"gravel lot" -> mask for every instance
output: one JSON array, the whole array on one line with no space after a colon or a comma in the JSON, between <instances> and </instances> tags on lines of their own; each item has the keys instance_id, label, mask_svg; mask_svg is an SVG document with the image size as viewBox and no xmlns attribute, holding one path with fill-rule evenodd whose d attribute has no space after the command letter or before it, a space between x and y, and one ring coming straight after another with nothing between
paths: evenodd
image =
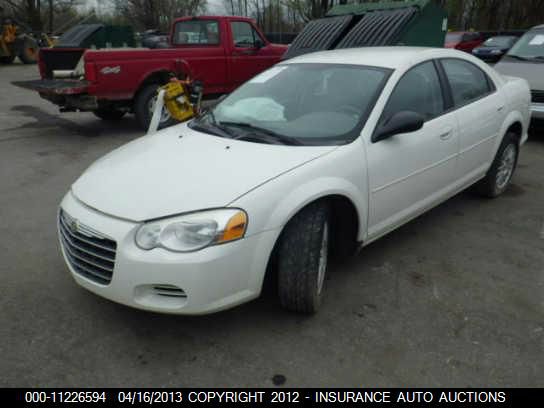
<instances>
[{"instance_id":1,"label":"gravel lot","mask_svg":"<svg viewBox=\"0 0 544 408\"><path fill-rule=\"evenodd\" d=\"M326 286L326 298L320 313L309 318L284 312L273 297L267 296L232 310L203 317L166 316L134 310L102 299L78 287L69 275L59 252L55 229L57 205L73 181L94 159L142 134L131 116L111 126L86 113L59 114L56 108L33 93L13 87L9 81L38 78L36 66L0 66L0 287L0 386L274 386L273 376L285 376L285 386L544 386L544 131L534 130L529 143L523 148L518 171L509 192L497 200L484 200L465 192L363 250L346 265L332 267Z\"/></svg>"}]
</instances>

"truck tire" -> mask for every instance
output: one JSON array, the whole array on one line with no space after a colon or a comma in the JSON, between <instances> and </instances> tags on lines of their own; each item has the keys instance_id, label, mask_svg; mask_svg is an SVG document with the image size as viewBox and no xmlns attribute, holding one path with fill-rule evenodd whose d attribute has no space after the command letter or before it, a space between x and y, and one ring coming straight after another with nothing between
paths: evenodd
<instances>
[{"instance_id":1,"label":"truck tire","mask_svg":"<svg viewBox=\"0 0 544 408\"><path fill-rule=\"evenodd\" d=\"M277 261L278 273L278 292L281 305L288 310L303 313L315 313L321 304L322 290L327 266L329 233L329 209L326 203L316 202L301 210L286 226L280 238Z\"/></svg>"},{"instance_id":2,"label":"truck tire","mask_svg":"<svg viewBox=\"0 0 544 408\"><path fill-rule=\"evenodd\" d=\"M3 64L10 64L14 62L15 56L13 55L9 55L11 56L4 56L0 57L0 63Z\"/></svg>"},{"instance_id":3,"label":"truck tire","mask_svg":"<svg viewBox=\"0 0 544 408\"><path fill-rule=\"evenodd\" d=\"M38 50L38 46L36 42L31 38L25 37L22 42L21 48L19 51L19 59L25 64L33 64L37 63Z\"/></svg>"},{"instance_id":4,"label":"truck tire","mask_svg":"<svg viewBox=\"0 0 544 408\"><path fill-rule=\"evenodd\" d=\"M502 194L508 187L516 168L519 152L519 145L516 134L511 133L507 133L504 138L500 146L492 164L484 179L477 183L474 190L481 195L490 198L494 198Z\"/></svg>"},{"instance_id":5,"label":"truck tire","mask_svg":"<svg viewBox=\"0 0 544 408\"><path fill-rule=\"evenodd\" d=\"M127 112L123 111L112 109L98 109L93 111L94 115L103 120L108 121L116 121L121 119L126 113Z\"/></svg>"},{"instance_id":6,"label":"truck tire","mask_svg":"<svg viewBox=\"0 0 544 408\"><path fill-rule=\"evenodd\" d=\"M161 84L153 83L145 86L139 91L134 104L134 109L135 115L140 125L144 130L148 129L153 113L153 109L157 95L157 90L160 85ZM159 125L159 130L173 125L177 123L177 121L171 117L166 108L163 108L163 113Z\"/></svg>"}]
</instances>

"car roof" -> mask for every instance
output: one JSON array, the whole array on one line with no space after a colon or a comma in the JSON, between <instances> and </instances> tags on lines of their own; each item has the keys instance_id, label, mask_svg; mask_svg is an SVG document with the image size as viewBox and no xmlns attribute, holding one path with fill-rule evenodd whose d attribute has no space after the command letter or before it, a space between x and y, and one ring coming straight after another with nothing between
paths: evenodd
<instances>
[{"instance_id":1,"label":"car roof","mask_svg":"<svg viewBox=\"0 0 544 408\"><path fill-rule=\"evenodd\" d=\"M544 23L543 25L539 25L532 28L533 29L544 29Z\"/></svg>"},{"instance_id":2,"label":"car roof","mask_svg":"<svg viewBox=\"0 0 544 408\"><path fill-rule=\"evenodd\" d=\"M337 63L352 65L361 65L393 69L401 68L408 65L412 65L413 62L427 58L459 58L466 59L467 54L460 51L442 48L417 47L397 46L389 46L387 47L369 47L342 49L316 52L307 54L285 61L285 63Z\"/></svg>"}]
</instances>

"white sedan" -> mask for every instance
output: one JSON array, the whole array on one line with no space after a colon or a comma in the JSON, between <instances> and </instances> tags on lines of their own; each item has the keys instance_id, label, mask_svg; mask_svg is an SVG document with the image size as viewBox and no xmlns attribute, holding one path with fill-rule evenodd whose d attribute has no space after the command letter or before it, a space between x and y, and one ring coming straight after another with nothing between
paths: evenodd
<instances>
[{"instance_id":1,"label":"white sedan","mask_svg":"<svg viewBox=\"0 0 544 408\"><path fill-rule=\"evenodd\" d=\"M200 314L222 310L259 297L266 274L275 279L281 304L290 311L315 312L321 303L329 256L345 257L472 185L484 196L496 197L506 190L516 167L519 150L528 135L530 93L526 80L504 77L471 55L452 50L398 47L327 51L306 55L283 62L253 78L203 116L131 142L97 161L74 183L60 205L58 227L63 256L76 282L98 295L132 307L165 313Z\"/></svg>"}]
</instances>

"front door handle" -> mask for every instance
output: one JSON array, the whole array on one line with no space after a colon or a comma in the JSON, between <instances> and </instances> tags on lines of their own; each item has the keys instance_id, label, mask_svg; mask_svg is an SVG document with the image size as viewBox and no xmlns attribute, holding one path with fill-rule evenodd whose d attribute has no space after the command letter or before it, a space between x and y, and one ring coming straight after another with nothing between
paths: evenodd
<instances>
[{"instance_id":1,"label":"front door handle","mask_svg":"<svg viewBox=\"0 0 544 408\"><path fill-rule=\"evenodd\" d=\"M498 113L499 112L502 112L505 106L501 106L497 108Z\"/></svg>"},{"instance_id":2,"label":"front door handle","mask_svg":"<svg viewBox=\"0 0 544 408\"><path fill-rule=\"evenodd\" d=\"M256 53L256 51L251 49L247 50L244 50L238 51L235 53L233 54L236 56L242 56L255 55Z\"/></svg>"}]
</instances>

